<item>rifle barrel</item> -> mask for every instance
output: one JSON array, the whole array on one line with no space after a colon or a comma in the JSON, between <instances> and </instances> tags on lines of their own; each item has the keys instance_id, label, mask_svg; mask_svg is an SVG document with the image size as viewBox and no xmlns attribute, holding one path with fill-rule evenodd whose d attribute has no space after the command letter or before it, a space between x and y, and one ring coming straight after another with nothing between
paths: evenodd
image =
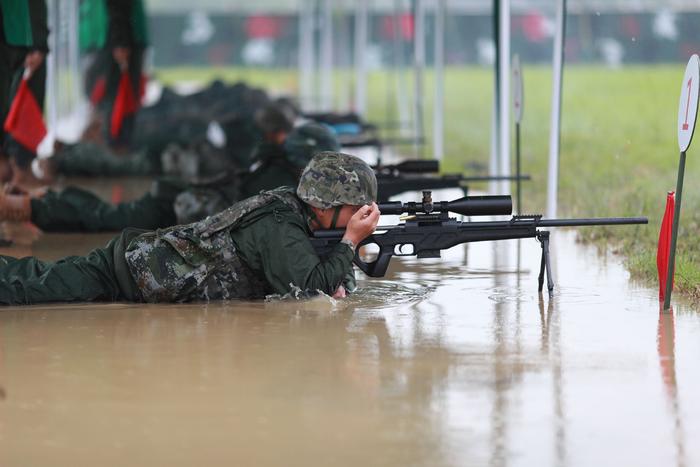
<instances>
[{"instance_id":1,"label":"rifle barrel","mask_svg":"<svg viewBox=\"0 0 700 467\"><path fill-rule=\"evenodd\" d=\"M527 180L531 180L531 176L527 174L524 174L519 176L516 175L512 176L475 176L464 176L460 179L465 182L498 181L508 181Z\"/></svg>"},{"instance_id":2,"label":"rifle barrel","mask_svg":"<svg viewBox=\"0 0 700 467\"><path fill-rule=\"evenodd\" d=\"M540 219L537 223L537 227L556 227L579 226L615 225L648 224L648 218L644 217L614 217L610 218L591 218L569 219Z\"/></svg>"}]
</instances>

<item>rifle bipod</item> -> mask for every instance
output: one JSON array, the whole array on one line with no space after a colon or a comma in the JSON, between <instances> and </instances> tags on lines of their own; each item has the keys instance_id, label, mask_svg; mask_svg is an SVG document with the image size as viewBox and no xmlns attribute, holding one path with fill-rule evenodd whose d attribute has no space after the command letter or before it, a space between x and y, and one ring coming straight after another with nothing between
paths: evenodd
<instances>
[{"instance_id":1,"label":"rifle bipod","mask_svg":"<svg viewBox=\"0 0 700 467\"><path fill-rule=\"evenodd\" d=\"M539 276L538 279L538 290L541 294L543 288L545 272L546 272L547 280L548 294L550 298L553 296L554 283L552 277L549 250L549 241L550 231L538 231L536 237L541 244L542 252Z\"/></svg>"}]
</instances>

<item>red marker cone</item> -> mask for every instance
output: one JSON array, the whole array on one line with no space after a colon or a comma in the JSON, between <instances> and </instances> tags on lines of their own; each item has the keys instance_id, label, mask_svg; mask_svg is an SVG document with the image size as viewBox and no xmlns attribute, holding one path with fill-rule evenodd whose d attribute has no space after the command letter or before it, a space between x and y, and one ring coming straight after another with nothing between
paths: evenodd
<instances>
[{"instance_id":1,"label":"red marker cone","mask_svg":"<svg viewBox=\"0 0 700 467\"><path fill-rule=\"evenodd\" d=\"M19 85L18 90L14 98L4 124L4 130L23 146L35 153L38 146L47 134L47 130L43 118L42 112L34 96L28 86L27 81L28 77L24 76Z\"/></svg>"},{"instance_id":2,"label":"red marker cone","mask_svg":"<svg viewBox=\"0 0 700 467\"><path fill-rule=\"evenodd\" d=\"M665 295L671 245L673 221L675 206L675 192L668 192L667 197L666 207L661 226L657 251L657 267L659 278L659 300L662 301L665 299ZM672 283L673 286L673 278Z\"/></svg>"}]
</instances>

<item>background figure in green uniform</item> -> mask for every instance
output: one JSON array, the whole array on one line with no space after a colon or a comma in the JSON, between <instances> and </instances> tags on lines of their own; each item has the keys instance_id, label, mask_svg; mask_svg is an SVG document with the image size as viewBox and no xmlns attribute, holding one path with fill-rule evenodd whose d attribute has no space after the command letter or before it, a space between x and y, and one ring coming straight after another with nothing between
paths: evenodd
<instances>
[{"instance_id":1,"label":"background figure in green uniform","mask_svg":"<svg viewBox=\"0 0 700 467\"><path fill-rule=\"evenodd\" d=\"M89 63L85 73L85 85L87 93L97 110L102 123L104 138L111 146L126 147L130 144L134 125L134 114L125 117L118 135L113 138L110 132L110 124L114 101L116 97L122 70L127 68L133 95L140 100L144 49L148 43L146 16L142 0L82 0L80 6L80 26L79 37L81 50L88 54Z\"/></svg>"},{"instance_id":2,"label":"background figure in green uniform","mask_svg":"<svg viewBox=\"0 0 700 467\"><path fill-rule=\"evenodd\" d=\"M0 194L0 220L30 220L42 230L50 232L81 232L118 231L128 227L152 229L193 222L222 211L237 201L280 186L296 186L302 170L317 151L337 151L340 146L332 133L326 127L313 123L309 123L293 130L284 140L282 145L267 144L261 147L257 157L259 161L249 173L227 173L212 180L200 182L187 182L176 179L161 178L153 183L150 191L136 201L113 204L107 202L90 192L76 187L69 187L60 192L48 190L43 196L32 199L27 195Z\"/></svg>"},{"instance_id":3,"label":"background figure in green uniform","mask_svg":"<svg viewBox=\"0 0 700 467\"><path fill-rule=\"evenodd\" d=\"M17 142L2 129L11 104L23 75L25 68L31 73L28 85L40 107L43 109L46 79L45 55L48 51L47 7L44 0L0 0L0 176L0 180L18 183L31 176L30 162L36 157L34 153Z\"/></svg>"},{"instance_id":4,"label":"background figure in green uniform","mask_svg":"<svg viewBox=\"0 0 700 467\"><path fill-rule=\"evenodd\" d=\"M165 301L174 302L244 298L261 298L270 293L284 294L296 287L309 292L321 291L339 297L345 296L344 283L352 278L355 246L375 230L380 214L376 204L377 186L374 171L360 159L346 154L321 152L315 156L304 171L297 189L286 188L265 192L235 204L221 213L196 223L150 232L126 230L104 248L94 250L85 257L69 257L51 264L31 257L18 259L0 255L0 304L28 304L50 302L127 300L132 301ZM314 229L346 228L342 241L324 259L317 256L308 238Z\"/></svg>"},{"instance_id":5,"label":"background figure in green uniform","mask_svg":"<svg viewBox=\"0 0 700 467\"><path fill-rule=\"evenodd\" d=\"M128 154L119 153L97 142L86 140L72 144L56 143L53 157L38 160L38 173L42 182L51 183L56 176L126 176L165 175L187 179L215 176L227 171L247 171L254 160L268 151L266 144L278 146L293 126L293 122L284 111L272 108L276 104L269 104L251 112L258 104L240 103L231 105L232 116L222 119L220 123L215 120L206 120L198 116L182 116L177 119L171 118L168 104L156 112L150 106L137 115L137 129L134 135L134 149ZM238 95L245 86L237 84L232 87ZM193 106L198 107L198 101L194 101ZM190 101L189 96L183 96L185 100Z\"/></svg>"}]
</instances>

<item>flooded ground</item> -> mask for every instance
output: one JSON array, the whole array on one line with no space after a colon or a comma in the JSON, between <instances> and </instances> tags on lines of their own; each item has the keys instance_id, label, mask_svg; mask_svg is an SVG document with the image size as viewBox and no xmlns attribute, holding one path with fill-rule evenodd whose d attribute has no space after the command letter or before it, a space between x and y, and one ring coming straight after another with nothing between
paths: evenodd
<instances>
[{"instance_id":1,"label":"flooded ground","mask_svg":"<svg viewBox=\"0 0 700 467\"><path fill-rule=\"evenodd\" d=\"M553 264L557 289L552 301L537 294L540 247L534 239L460 246L444 253L441 260L396 259L385 279L360 279L358 294L336 302L324 297L308 301L232 302L180 305L92 304L4 308L0 313L0 465L104 465L340 465L502 466L535 465L584 466L594 465L685 466L700 465L700 395L700 315L691 308L678 304L673 314L659 314L657 290L632 283L615 255L599 256L595 250L576 243L573 231L553 233ZM2 249L1 254L35 254L48 259L85 252L106 242L110 235L40 235L32 245Z\"/></svg>"}]
</instances>

